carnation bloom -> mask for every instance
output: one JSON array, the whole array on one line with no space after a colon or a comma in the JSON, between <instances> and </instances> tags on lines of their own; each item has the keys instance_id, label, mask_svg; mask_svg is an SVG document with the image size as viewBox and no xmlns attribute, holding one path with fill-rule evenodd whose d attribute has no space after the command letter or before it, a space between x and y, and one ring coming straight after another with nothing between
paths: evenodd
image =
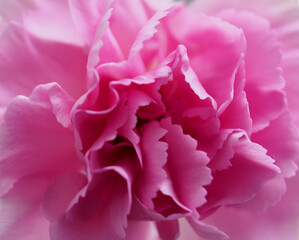
<instances>
[{"instance_id":1,"label":"carnation bloom","mask_svg":"<svg viewBox=\"0 0 299 240\"><path fill-rule=\"evenodd\" d=\"M28 1L1 0L0 53L0 238L10 240L24 239L81 240L194 239L297 240L299 233L298 178L296 174L299 151L298 131L299 125L299 105L296 99L299 92L299 7L294 0L198 0L189 4L141 0L62 0Z\"/></svg>"}]
</instances>

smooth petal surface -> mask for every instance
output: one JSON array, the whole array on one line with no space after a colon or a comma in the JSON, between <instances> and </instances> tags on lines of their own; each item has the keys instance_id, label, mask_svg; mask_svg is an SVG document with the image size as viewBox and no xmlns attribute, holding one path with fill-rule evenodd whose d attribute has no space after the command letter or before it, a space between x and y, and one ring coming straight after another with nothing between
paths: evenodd
<instances>
[{"instance_id":1,"label":"smooth petal surface","mask_svg":"<svg viewBox=\"0 0 299 240\"><path fill-rule=\"evenodd\" d=\"M35 175L30 175L19 179L19 181L15 183L12 189L0 199L1 210L0 221L0 238L3 239L15 240L19 239L30 240L39 240L37 239L50 240L48 231L50 223L43 217L40 211L40 204L42 200L42 196L44 192L50 184L50 176L46 174L39 174Z\"/></svg>"},{"instance_id":2,"label":"smooth petal surface","mask_svg":"<svg viewBox=\"0 0 299 240\"><path fill-rule=\"evenodd\" d=\"M298 127L298 103L297 99L298 87L298 71L299 67L297 58L299 45L298 44L298 33L299 29L298 26L298 3L292 0L286 1L273 0L255 1L245 1L229 0L225 1L215 0L211 1L203 0L194 1L194 5L190 8L196 11L204 12L210 14L216 14L226 8L233 8L239 10L248 10L261 16L266 18L269 22L272 28L277 33L277 37L281 45L282 53L282 58L281 67L283 67L283 72L282 74L286 80L286 87L287 97Z\"/></svg>"},{"instance_id":3,"label":"smooth petal surface","mask_svg":"<svg viewBox=\"0 0 299 240\"><path fill-rule=\"evenodd\" d=\"M194 232L196 232L197 235L203 237L204 239L211 240L209 239L213 240L215 239L224 240L228 239L228 236L223 232L222 232L214 226L205 223L197 220L198 219L192 218L187 218L188 221ZM183 236L185 236L184 234Z\"/></svg>"},{"instance_id":4,"label":"smooth petal surface","mask_svg":"<svg viewBox=\"0 0 299 240\"><path fill-rule=\"evenodd\" d=\"M299 238L298 225L299 224L298 217L298 176L287 180L287 185L288 187L287 192L276 206L268 208L263 214L243 209L228 207L222 208L216 212L206 220L209 223L217 226L228 234L232 240L244 239L245 240L258 240L269 239L277 240L286 239L295 240Z\"/></svg>"},{"instance_id":5,"label":"smooth petal surface","mask_svg":"<svg viewBox=\"0 0 299 240\"><path fill-rule=\"evenodd\" d=\"M14 99L9 106L5 115L4 123L1 127L0 134L0 157L1 187L1 194L6 192L8 187L19 178L28 175L44 173L56 174L69 170L81 169L81 164L78 159L75 147L73 134L71 130L62 126L57 120L57 118L69 119L70 123L70 116L68 112L63 113L59 109L69 108L68 103L71 107L73 102L60 102L60 105L53 107L50 99L58 100L59 96L66 95L58 85L48 84L50 85L41 86L36 89L30 98L20 96ZM59 113L56 117L54 113Z\"/></svg>"},{"instance_id":6,"label":"smooth petal surface","mask_svg":"<svg viewBox=\"0 0 299 240\"><path fill-rule=\"evenodd\" d=\"M178 238L179 234L179 225L177 220L173 220L175 221L161 221L156 223L158 231L159 231L159 235L162 240L174 240Z\"/></svg>"},{"instance_id":7,"label":"smooth petal surface","mask_svg":"<svg viewBox=\"0 0 299 240\"><path fill-rule=\"evenodd\" d=\"M126 57L130 48L133 43L136 36L141 27L147 20L147 15L143 6L140 1L127 1L129 0L119 1L106 0L104 1L94 0L86 2L79 1L75 0L70 0L70 6L74 21L78 30L81 33L87 44L91 44L95 36L96 31L97 27L104 15L107 10L111 7L114 9L112 17L109 19L111 32L115 37ZM125 24L126 22L130 22L130 24Z\"/></svg>"},{"instance_id":8,"label":"smooth petal surface","mask_svg":"<svg viewBox=\"0 0 299 240\"><path fill-rule=\"evenodd\" d=\"M238 240L297 240L299 221L297 164L299 160L298 58L299 6L296 0L199 0L180 2L148 0L0 0L0 239L11 240L151 240L223 240L227 239Z\"/></svg>"},{"instance_id":9,"label":"smooth petal surface","mask_svg":"<svg viewBox=\"0 0 299 240\"><path fill-rule=\"evenodd\" d=\"M77 29L80 34L87 44L91 44L95 36L96 30L98 25L101 21L103 16L110 6L113 1L111 0L100 1L96 0L87 1L69 0L70 11L74 22Z\"/></svg>"},{"instance_id":10,"label":"smooth petal surface","mask_svg":"<svg viewBox=\"0 0 299 240\"><path fill-rule=\"evenodd\" d=\"M0 0L0 14L5 25L12 21L16 21L20 23L31 33L39 37L44 39L57 41L79 46L83 46L83 42L76 30L69 11L68 0L47 0L43 1L33 0L25 0L21 1L15 0Z\"/></svg>"},{"instance_id":11,"label":"smooth petal surface","mask_svg":"<svg viewBox=\"0 0 299 240\"><path fill-rule=\"evenodd\" d=\"M42 209L43 214L50 222L56 221L63 217L71 201L75 196L87 183L87 178L82 173L74 172L69 172L55 177L51 185L47 190L43 196Z\"/></svg>"},{"instance_id":12,"label":"smooth petal surface","mask_svg":"<svg viewBox=\"0 0 299 240\"><path fill-rule=\"evenodd\" d=\"M285 112L277 119L271 122L270 126L258 133L253 135L252 139L263 146L268 150L267 154L276 160L276 164L281 170L282 176L287 177L293 177L296 173L297 167L296 163L298 163L299 155L299 141L298 134L295 127L293 123L289 112Z\"/></svg>"},{"instance_id":13,"label":"smooth petal surface","mask_svg":"<svg viewBox=\"0 0 299 240\"><path fill-rule=\"evenodd\" d=\"M270 121L276 119L282 112L285 107L285 98L282 89L284 86L284 80L281 74L281 69L279 68L281 60L280 46L275 33L267 20L256 15L250 12L244 11L236 12L231 10L220 12L219 17L241 28L244 32L247 44L247 50L245 56L245 63L246 81L245 90L249 104L250 113L253 123L253 131L256 132L264 128L270 124Z\"/></svg>"},{"instance_id":14,"label":"smooth petal surface","mask_svg":"<svg viewBox=\"0 0 299 240\"><path fill-rule=\"evenodd\" d=\"M9 102L12 98L20 94L28 96L37 85L52 82L56 82L62 86L70 95L76 98L80 96L85 91L86 57L85 51L77 47L56 42L40 39L27 32L23 27L17 24L13 23L5 30L0 39L1 50L0 51L0 80L1 84L0 97L0 108L2 113L0 119Z\"/></svg>"},{"instance_id":15,"label":"smooth petal surface","mask_svg":"<svg viewBox=\"0 0 299 240\"><path fill-rule=\"evenodd\" d=\"M128 224L126 240L140 240L140 238L143 238L145 240L159 240L159 237L156 229L154 223L147 221L129 221Z\"/></svg>"}]
</instances>

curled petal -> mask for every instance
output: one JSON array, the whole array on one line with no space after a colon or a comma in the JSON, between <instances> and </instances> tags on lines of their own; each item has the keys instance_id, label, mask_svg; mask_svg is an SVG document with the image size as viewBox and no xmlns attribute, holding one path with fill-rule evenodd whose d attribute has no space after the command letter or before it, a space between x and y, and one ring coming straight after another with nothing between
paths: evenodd
<instances>
[{"instance_id":1,"label":"curled petal","mask_svg":"<svg viewBox=\"0 0 299 240\"><path fill-rule=\"evenodd\" d=\"M143 165L139 176L137 180L136 189L136 194L142 203L149 208L153 208L155 204L151 201L157 194L163 183L167 176L165 171L162 167L166 164L167 158L167 143L160 141L167 131L159 126L158 122L151 122L144 126L143 132L143 136L141 140L141 144L143 159Z\"/></svg>"},{"instance_id":2,"label":"curled petal","mask_svg":"<svg viewBox=\"0 0 299 240\"><path fill-rule=\"evenodd\" d=\"M201 210L206 211L210 209L218 207L222 205L228 205L241 203L250 199L265 186L268 181L276 177L280 171L278 167L273 164L274 160L266 155L266 150L259 145L250 141L246 135L241 132L236 132L233 137L237 138L238 142L234 146L234 156L231 160L232 166L222 171L217 171L213 173L213 180L211 184L206 187L208 192L207 199L207 203L203 206Z\"/></svg>"},{"instance_id":3,"label":"curled petal","mask_svg":"<svg viewBox=\"0 0 299 240\"><path fill-rule=\"evenodd\" d=\"M70 117L69 112L64 110L71 108L73 102L59 86L55 84L50 84L37 87L30 98L19 96L12 101L8 108L4 118L4 123L1 127L0 134L0 155L1 189L1 194L7 190L4 189L10 186L7 181L11 183L21 177L37 173L50 173L53 175L69 170L76 170L82 167L77 155L74 143L74 138L71 129L65 127L61 124L70 122ZM59 101L60 98L70 100L68 101Z\"/></svg>"},{"instance_id":4,"label":"curled petal","mask_svg":"<svg viewBox=\"0 0 299 240\"><path fill-rule=\"evenodd\" d=\"M197 145L196 141L189 136L184 134L181 127L177 125L173 125L169 119L166 119L161 122L161 126L167 130L164 140L168 145L167 154L168 152L167 165L167 169L171 178L175 191L181 201L188 207L193 210L205 203L205 199L206 191L203 187L204 185L208 185L212 179L210 171L206 165L208 163L209 159L204 152L196 150Z\"/></svg>"},{"instance_id":5,"label":"curled petal","mask_svg":"<svg viewBox=\"0 0 299 240\"><path fill-rule=\"evenodd\" d=\"M55 177L51 185L47 190L43 196L43 200L41 208L44 216L51 222L56 221L63 217L67 208L71 201L80 190L85 186L87 182L87 178L81 173L75 172L69 172Z\"/></svg>"},{"instance_id":6,"label":"curled petal","mask_svg":"<svg viewBox=\"0 0 299 240\"><path fill-rule=\"evenodd\" d=\"M125 236L125 229L127 226L127 215L130 210L131 201L130 190L131 186L126 172L121 167L107 167L94 174L92 181L88 184L86 194L85 196L80 196L75 204L70 208L65 217L61 218L59 221L51 223L50 232L50 237L58 240L63 239L67 240L76 238L80 240L87 239L95 240L98 239L123 239Z\"/></svg>"}]
</instances>

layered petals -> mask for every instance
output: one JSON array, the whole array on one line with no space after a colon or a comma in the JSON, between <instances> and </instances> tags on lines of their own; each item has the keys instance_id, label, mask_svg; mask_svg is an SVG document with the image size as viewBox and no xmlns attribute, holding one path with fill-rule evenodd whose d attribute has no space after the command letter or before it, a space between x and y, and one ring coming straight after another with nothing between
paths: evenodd
<instances>
[{"instance_id":1,"label":"layered petals","mask_svg":"<svg viewBox=\"0 0 299 240\"><path fill-rule=\"evenodd\" d=\"M20 95L29 96L33 89L38 85L52 82L56 82L60 85L73 97L78 98L85 90L86 62L87 56L84 50L78 47L62 43L44 40L33 35L20 25L16 23L11 23L3 33L0 40L1 44L0 59L1 88L0 101L0 123L3 117L4 111L8 104L15 96Z\"/></svg>"},{"instance_id":2,"label":"layered petals","mask_svg":"<svg viewBox=\"0 0 299 240\"><path fill-rule=\"evenodd\" d=\"M266 155L266 150L259 145L250 141L244 133L235 133L233 137L238 139L237 143L234 146L234 155L231 160L231 167L221 171L216 171L213 175L214 180L210 185L206 187L208 192L207 198L207 202L200 210L205 211L224 205L229 205L241 203L249 200L254 197L256 193L262 189L269 180L274 178L280 171L278 167L273 164L274 160Z\"/></svg>"},{"instance_id":3,"label":"layered petals","mask_svg":"<svg viewBox=\"0 0 299 240\"><path fill-rule=\"evenodd\" d=\"M282 239L298 240L298 177L296 173L299 158L298 113L298 17L299 9L294 0L224 0L195 0L189 5L182 2L137 0L63 0L43 1L31 0L17 1L0 0L0 86L0 238L11 240L21 239L30 240L125 240L173 240L177 239L236 240Z\"/></svg>"},{"instance_id":4,"label":"layered petals","mask_svg":"<svg viewBox=\"0 0 299 240\"><path fill-rule=\"evenodd\" d=\"M21 96L14 99L10 104L4 118L4 123L1 128L0 138L1 146L0 150L1 152L0 166L1 172L1 194L4 194L12 185L16 181L20 178L28 175L45 173L54 175L69 170L76 170L82 167L75 148L72 130L68 128L70 121L70 110L73 104L73 100L56 84L48 84L36 88L30 98ZM59 135L59 140L55 137ZM19 164L21 160L22 164Z\"/></svg>"},{"instance_id":5,"label":"layered petals","mask_svg":"<svg viewBox=\"0 0 299 240\"><path fill-rule=\"evenodd\" d=\"M68 0L48 0L41 2L37 0L26 0L22 1L14 0L1 0L0 5L0 13L4 27L5 28L10 22L14 21L22 24L30 33L43 39L61 42L82 47L84 43L83 42L75 28L75 24L73 22L69 8Z\"/></svg>"},{"instance_id":6,"label":"layered petals","mask_svg":"<svg viewBox=\"0 0 299 240\"><path fill-rule=\"evenodd\" d=\"M50 230L50 236L54 239L97 239L121 239L125 237L125 228L127 225L126 217L129 212L131 202L129 181L126 173L121 168L113 167L98 171L93 177L92 181L88 184L85 196L79 197L77 203L70 208L66 215L55 222L52 222Z\"/></svg>"}]
</instances>

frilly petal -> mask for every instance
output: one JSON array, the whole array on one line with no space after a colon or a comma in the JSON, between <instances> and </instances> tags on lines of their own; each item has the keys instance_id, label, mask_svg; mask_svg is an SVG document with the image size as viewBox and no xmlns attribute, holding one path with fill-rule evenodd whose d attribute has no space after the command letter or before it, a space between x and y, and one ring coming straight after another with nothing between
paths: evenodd
<instances>
[{"instance_id":1,"label":"frilly petal","mask_svg":"<svg viewBox=\"0 0 299 240\"><path fill-rule=\"evenodd\" d=\"M143 164L140 174L137 180L135 193L142 203L146 206L153 209L154 205L152 200L157 194L162 185L163 181L166 179L167 175L163 167L167 161L167 144L160 139L166 134L166 130L159 126L159 123L153 121L143 126L143 132L141 140L141 146L143 158L142 164Z\"/></svg>"},{"instance_id":2,"label":"frilly petal","mask_svg":"<svg viewBox=\"0 0 299 240\"><path fill-rule=\"evenodd\" d=\"M234 147L234 156L231 160L231 166L226 169L221 171L217 171L213 173L213 180L211 184L206 187L208 193L207 198L207 203L199 211L205 211L224 205L229 205L241 203L250 199L265 186L268 181L276 177L280 170L274 163L273 159L266 155L266 150L258 144L251 142L245 134L241 132L237 132L232 136L238 140Z\"/></svg>"},{"instance_id":3,"label":"frilly petal","mask_svg":"<svg viewBox=\"0 0 299 240\"><path fill-rule=\"evenodd\" d=\"M206 202L205 195L206 195L206 191L203 186L208 185L212 179L211 173L207 166L209 159L204 152L196 150L197 144L196 140L189 136L184 134L182 129L180 126L172 124L170 118L161 120L161 126L167 130L164 140L168 145L167 153L168 153L166 168L173 184L174 189L180 201L190 209L194 211Z\"/></svg>"}]
</instances>

